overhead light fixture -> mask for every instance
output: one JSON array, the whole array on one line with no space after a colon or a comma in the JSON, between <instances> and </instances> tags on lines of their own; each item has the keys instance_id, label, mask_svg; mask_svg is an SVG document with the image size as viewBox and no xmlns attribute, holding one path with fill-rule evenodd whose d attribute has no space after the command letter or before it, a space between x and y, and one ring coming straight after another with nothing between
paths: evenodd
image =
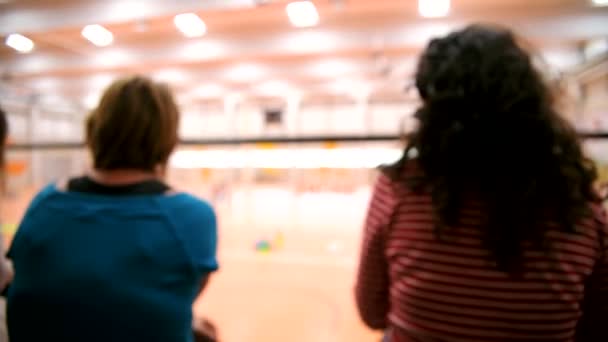
<instances>
[{"instance_id":1,"label":"overhead light fixture","mask_svg":"<svg viewBox=\"0 0 608 342\"><path fill-rule=\"evenodd\" d=\"M316 26L319 22L320 18L316 7L313 2L309 1L298 1L287 4L286 9L287 14L289 19L293 26L298 27L309 27Z\"/></svg>"},{"instance_id":2,"label":"overhead light fixture","mask_svg":"<svg viewBox=\"0 0 608 342\"><path fill-rule=\"evenodd\" d=\"M34 47L34 42L30 39L20 34L11 34L5 39L5 44L10 47L21 53L28 53L32 51Z\"/></svg>"},{"instance_id":3,"label":"overhead light fixture","mask_svg":"<svg viewBox=\"0 0 608 342\"><path fill-rule=\"evenodd\" d=\"M444 17L448 15L450 11L451 4L451 0L418 0L418 9L421 16L427 18L433 18Z\"/></svg>"},{"instance_id":4,"label":"overhead light fixture","mask_svg":"<svg viewBox=\"0 0 608 342\"><path fill-rule=\"evenodd\" d=\"M178 30L187 37L191 38L196 37L201 37L206 33L207 29L206 25L200 17L193 13L182 13L184 14L179 14L174 17L174 23Z\"/></svg>"},{"instance_id":5,"label":"overhead light fixture","mask_svg":"<svg viewBox=\"0 0 608 342\"><path fill-rule=\"evenodd\" d=\"M602 6L608 6L608 0L592 0L592 4L595 6L601 7Z\"/></svg>"},{"instance_id":6,"label":"overhead light fixture","mask_svg":"<svg viewBox=\"0 0 608 342\"><path fill-rule=\"evenodd\" d=\"M95 45L101 47L110 46L113 42L114 38L112 33L104 27L100 25L96 24L91 24L93 25L88 25L83 28L81 32L82 36L88 40Z\"/></svg>"}]
</instances>

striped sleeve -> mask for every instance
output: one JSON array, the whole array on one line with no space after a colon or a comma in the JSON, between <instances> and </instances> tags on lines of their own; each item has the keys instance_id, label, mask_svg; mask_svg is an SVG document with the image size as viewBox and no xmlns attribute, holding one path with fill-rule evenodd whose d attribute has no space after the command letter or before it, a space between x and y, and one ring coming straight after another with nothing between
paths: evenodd
<instances>
[{"instance_id":1,"label":"striped sleeve","mask_svg":"<svg viewBox=\"0 0 608 342\"><path fill-rule=\"evenodd\" d=\"M596 265L593 273L586 284L585 293L585 298L583 306L583 316L577 330L577 341L583 342L588 341L608 341L608 329L605 327L608 322L608 225L606 219L606 215L603 210L599 219L601 226L600 235L601 257Z\"/></svg>"},{"instance_id":2,"label":"striped sleeve","mask_svg":"<svg viewBox=\"0 0 608 342\"><path fill-rule=\"evenodd\" d=\"M385 243L384 238L386 228L390 222L390 218L394 209L394 198L391 188L390 180L385 176L381 175L374 189L366 219L358 273L355 292L357 306L362 319L371 329L385 329L387 325L387 317L389 309L389 273L387 261L384 252Z\"/></svg>"}]
</instances>

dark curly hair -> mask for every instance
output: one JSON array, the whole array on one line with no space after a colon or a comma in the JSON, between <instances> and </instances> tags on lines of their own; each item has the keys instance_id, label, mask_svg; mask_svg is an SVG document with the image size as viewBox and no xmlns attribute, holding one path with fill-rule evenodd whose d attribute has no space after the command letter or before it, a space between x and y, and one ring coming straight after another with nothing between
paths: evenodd
<instances>
[{"instance_id":1,"label":"dark curly hair","mask_svg":"<svg viewBox=\"0 0 608 342\"><path fill-rule=\"evenodd\" d=\"M571 125L556 112L551 90L533 64L531 56L509 30L485 25L473 25L430 42L420 59L416 75L416 85L423 102L415 114L419 126L410 136L402 159L383 170L395 181L404 181L420 189L429 189L432 195L437 237L458 223L465 196L476 196L484 207L486 245L493 253L500 269L514 271L521 263L523 241L532 241L540 248L544 248L544 235L549 228L547 222L557 223L564 231L575 232L575 225L584 217L590 214L590 202L599 200L592 187L597 176L593 162L584 155L577 134ZM420 177L403 177L403 167L414 158L422 172Z\"/></svg>"}]
</instances>

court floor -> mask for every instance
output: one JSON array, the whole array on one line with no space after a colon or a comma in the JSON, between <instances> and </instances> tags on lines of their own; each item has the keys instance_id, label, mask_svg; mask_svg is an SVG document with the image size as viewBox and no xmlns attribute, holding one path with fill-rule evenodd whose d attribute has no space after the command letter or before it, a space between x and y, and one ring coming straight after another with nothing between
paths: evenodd
<instances>
[{"instance_id":1,"label":"court floor","mask_svg":"<svg viewBox=\"0 0 608 342\"><path fill-rule=\"evenodd\" d=\"M314 261L307 258L292 257L278 253L274 255L256 255L252 251L251 255L230 256L222 255L222 270L214 277L206 293L194 305L195 314L200 317L209 317L217 324L223 341L313 341L317 342L342 341L376 341L380 338L364 328L357 318L353 301L353 280L354 268L350 263L333 260L325 262L320 258Z\"/></svg>"}]
</instances>

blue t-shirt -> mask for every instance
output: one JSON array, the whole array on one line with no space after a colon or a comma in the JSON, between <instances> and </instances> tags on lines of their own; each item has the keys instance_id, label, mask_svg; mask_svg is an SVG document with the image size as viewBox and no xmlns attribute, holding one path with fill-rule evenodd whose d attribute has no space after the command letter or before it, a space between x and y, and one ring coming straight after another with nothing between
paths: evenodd
<instances>
[{"instance_id":1,"label":"blue t-shirt","mask_svg":"<svg viewBox=\"0 0 608 342\"><path fill-rule=\"evenodd\" d=\"M14 263L15 277L8 294L8 325L12 342L31 341L172 341L183 342L192 341L192 304L199 291L203 277L219 268L216 258L217 233L215 213L209 204L185 193L174 194L115 196L60 191L52 184L42 191L33 201L24 218L13 241L9 254Z\"/></svg>"}]
</instances>

